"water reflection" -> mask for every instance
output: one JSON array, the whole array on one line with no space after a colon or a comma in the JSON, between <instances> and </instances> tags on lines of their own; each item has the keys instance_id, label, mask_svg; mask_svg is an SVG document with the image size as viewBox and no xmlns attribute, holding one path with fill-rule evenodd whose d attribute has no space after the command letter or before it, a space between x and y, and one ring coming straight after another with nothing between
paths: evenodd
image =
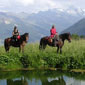
<instances>
[{"instance_id":1,"label":"water reflection","mask_svg":"<svg viewBox=\"0 0 85 85\"><path fill-rule=\"evenodd\" d=\"M85 85L85 74L71 73L56 71L18 71L16 72L0 72L0 85Z\"/></svg>"},{"instance_id":2,"label":"water reflection","mask_svg":"<svg viewBox=\"0 0 85 85\"><path fill-rule=\"evenodd\" d=\"M62 78L64 77L60 77L58 78L53 78L55 79L51 78L49 80L49 78L44 81L46 82L42 82L42 85L66 85L66 83L64 79Z\"/></svg>"},{"instance_id":3,"label":"water reflection","mask_svg":"<svg viewBox=\"0 0 85 85\"><path fill-rule=\"evenodd\" d=\"M7 85L28 85L28 84L27 80L23 77L21 77L20 81L19 79L15 80L11 79L7 79Z\"/></svg>"}]
</instances>

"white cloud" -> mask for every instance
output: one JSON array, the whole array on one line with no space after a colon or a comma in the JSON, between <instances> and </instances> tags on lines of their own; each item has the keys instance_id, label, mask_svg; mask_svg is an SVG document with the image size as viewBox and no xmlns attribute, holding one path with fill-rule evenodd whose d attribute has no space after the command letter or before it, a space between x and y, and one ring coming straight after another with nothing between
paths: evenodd
<instances>
[{"instance_id":1,"label":"white cloud","mask_svg":"<svg viewBox=\"0 0 85 85\"><path fill-rule=\"evenodd\" d=\"M10 0L0 0L0 5L4 6L5 7L9 5L10 5Z\"/></svg>"},{"instance_id":2,"label":"white cloud","mask_svg":"<svg viewBox=\"0 0 85 85\"><path fill-rule=\"evenodd\" d=\"M17 4L17 1L20 5L21 4L25 6L34 4L34 0L15 0Z\"/></svg>"},{"instance_id":3,"label":"white cloud","mask_svg":"<svg viewBox=\"0 0 85 85\"><path fill-rule=\"evenodd\" d=\"M20 11L30 12L36 12L49 9L58 8L62 8L66 9L71 6L80 7L81 8L85 8L85 0L0 0L0 10L10 11L14 12L12 11L17 12L22 12Z\"/></svg>"}]
</instances>

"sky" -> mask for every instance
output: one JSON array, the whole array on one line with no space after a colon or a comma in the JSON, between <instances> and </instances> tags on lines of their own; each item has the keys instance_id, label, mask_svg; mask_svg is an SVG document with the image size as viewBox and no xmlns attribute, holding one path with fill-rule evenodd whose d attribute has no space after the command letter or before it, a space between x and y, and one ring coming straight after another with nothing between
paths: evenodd
<instances>
[{"instance_id":1,"label":"sky","mask_svg":"<svg viewBox=\"0 0 85 85\"><path fill-rule=\"evenodd\" d=\"M77 7L83 9L85 9L85 0L0 0L0 11L15 12L22 12L33 13L41 11L45 11L46 10L55 8L68 9L70 6L70 8L73 7Z\"/></svg>"}]
</instances>

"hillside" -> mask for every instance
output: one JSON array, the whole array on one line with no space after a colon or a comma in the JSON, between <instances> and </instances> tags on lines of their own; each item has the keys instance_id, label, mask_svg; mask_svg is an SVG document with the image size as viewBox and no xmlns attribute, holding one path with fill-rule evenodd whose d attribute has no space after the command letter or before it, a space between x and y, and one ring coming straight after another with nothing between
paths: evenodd
<instances>
[{"instance_id":1,"label":"hillside","mask_svg":"<svg viewBox=\"0 0 85 85\"><path fill-rule=\"evenodd\" d=\"M85 18L82 19L70 27L64 30L62 33L66 32L70 32L72 34L85 35Z\"/></svg>"}]
</instances>

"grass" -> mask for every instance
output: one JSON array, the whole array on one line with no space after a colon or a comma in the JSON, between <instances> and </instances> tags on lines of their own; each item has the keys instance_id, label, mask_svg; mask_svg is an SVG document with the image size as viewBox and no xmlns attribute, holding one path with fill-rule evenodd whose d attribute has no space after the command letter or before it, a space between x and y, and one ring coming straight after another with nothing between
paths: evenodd
<instances>
[{"instance_id":1,"label":"grass","mask_svg":"<svg viewBox=\"0 0 85 85\"><path fill-rule=\"evenodd\" d=\"M1 70L12 69L20 69L24 67L25 68L48 68L55 67L65 69L65 70L70 69L85 69L85 40L81 39L82 40L72 40L71 44L70 42L69 44L66 40L65 42L65 46L64 44L62 51L63 49L63 53L61 54L57 54L56 52L57 48L53 47L49 47L48 45L44 51L40 51L39 48L39 44L37 43L30 43L30 44L28 43L25 47L24 54L20 53L19 54L18 48L13 48L12 46L9 52L10 53L6 53L3 46L0 47L0 68Z\"/></svg>"}]
</instances>

